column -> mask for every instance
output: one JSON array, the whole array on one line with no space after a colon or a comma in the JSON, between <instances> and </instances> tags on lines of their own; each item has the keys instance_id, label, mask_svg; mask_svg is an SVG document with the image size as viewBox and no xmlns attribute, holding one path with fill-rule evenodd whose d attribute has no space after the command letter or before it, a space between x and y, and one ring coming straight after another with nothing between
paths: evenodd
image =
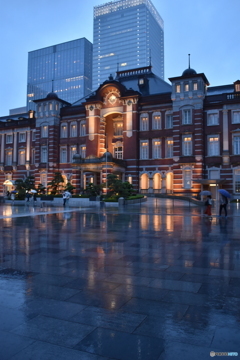
<instances>
[{"instance_id":1,"label":"column","mask_svg":"<svg viewBox=\"0 0 240 360\"><path fill-rule=\"evenodd\" d=\"M0 161L3 166L4 163L4 146L5 134L2 134L1 149L1 161Z\"/></svg>"},{"instance_id":2,"label":"column","mask_svg":"<svg viewBox=\"0 0 240 360\"><path fill-rule=\"evenodd\" d=\"M16 165L17 163L17 132L15 129L14 133L14 137L13 152L13 165Z\"/></svg>"},{"instance_id":3,"label":"column","mask_svg":"<svg viewBox=\"0 0 240 360\"><path fill-rule=\"evenodd\" d=\"M164 193L165 195L166 191L166 174L162 174L162 184L161 193Z\"/></svg>"}]
</instances>

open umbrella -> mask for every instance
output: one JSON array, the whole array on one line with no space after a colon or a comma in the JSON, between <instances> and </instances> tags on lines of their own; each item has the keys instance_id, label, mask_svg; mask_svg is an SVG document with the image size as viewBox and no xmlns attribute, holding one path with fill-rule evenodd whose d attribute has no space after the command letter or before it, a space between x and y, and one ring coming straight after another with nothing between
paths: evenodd
<instances>
[{"instance_id":1,"label":"open umbrella","mask_svg":"<svg viewBox=\"0 0 240 360\"><path fill-rule=\"evenodd\" d=\"M31 189L30 192L33 193L37 193L37 191L33 189Z\"/></svg>"},{"instance_id":2,"label":"open umbrella","mask_svg":"<svg viewBox=\"0 0 240 360\"><path fill-rule=\"evenodd\" d=\"M220 189L218 190L220 194L228 198L231 198L231 194L227 191L224 189Z\"/></svg>"},{"instance_id":3,"label":"open umbrella","mask_svg":"<svg viewBox=\"0 0 240 360\"><path fill-rule=\"evenodd\" d=\"M211 195L211 192L206 190L205 191L201 191L200 194L201 195L206 196Z\"/></svg>"}]
</instances>

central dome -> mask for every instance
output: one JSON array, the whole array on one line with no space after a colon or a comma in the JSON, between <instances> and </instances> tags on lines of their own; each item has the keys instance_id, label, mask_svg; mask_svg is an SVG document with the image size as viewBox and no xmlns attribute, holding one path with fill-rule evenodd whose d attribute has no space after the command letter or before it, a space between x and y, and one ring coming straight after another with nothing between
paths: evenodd
<instances>
[{"instance_id":1,"label":"central dome","mask_svg":"<svg viewBox=\"0 0 240 360\"><path fill-rule=\"evenodd\" d=\"M184 72L183 70L182 76L190 76L198 74L197 73L194 69L190 68L186 69Z\"/></svg>"},{"instance_id":2,"label":"central dome","mask_svg":"<svg viewBox=\"0 0 240 360\"><path fill-rule=\"evenodd\" d=\"M50 100L51 99L58 99L58 95L56 93L52 92L51 92L47 94L46 98Z\"/></svg>"}]
</instances>

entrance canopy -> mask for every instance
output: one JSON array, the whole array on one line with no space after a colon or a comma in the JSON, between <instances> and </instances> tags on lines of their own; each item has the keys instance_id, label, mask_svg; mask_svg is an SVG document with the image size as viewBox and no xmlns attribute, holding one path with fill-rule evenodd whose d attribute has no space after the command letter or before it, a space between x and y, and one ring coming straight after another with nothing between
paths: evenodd
<instances>
[{"instance_id":1,"label":"entrance canopy","mask_svg":"<svg viewBox=\"0 0 240 360\"><path fill-rule=\"evenodd\" d=\"M192 181L200 184L203 185L208 185L213 184L218 185L222 184L227 180L225 179L196 179L198 180L194 180Z\"/></svg>"}]
</instances>

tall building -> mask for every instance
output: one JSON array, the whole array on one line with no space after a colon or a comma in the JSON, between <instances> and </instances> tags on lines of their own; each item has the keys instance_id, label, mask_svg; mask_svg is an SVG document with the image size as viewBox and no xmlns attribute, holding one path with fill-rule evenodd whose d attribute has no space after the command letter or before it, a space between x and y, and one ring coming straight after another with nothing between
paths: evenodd
<instances>
[{"instance_id":1,"label":"tall building","mask_svg":"<svg viewBox=\"0 0 240 360\"><path fill-rule=\"evenodd\" d=\"M107 79L110 73L114 76L117 70L122 71L147 66L151 63L154 74L163 79L164 77L164 31L163 20L150 0L118 0L94 7L93 64L93 90L97 89L100 84Z\"/></svg>"},{"instance_id":2,"label":"tall building","mask_svg":"<svg viewBox=\"0 0 240 360\"><path fill-rule=\"evenodd\" d=\"M35 104L32 100L45 98L48 93L53 92L57 94L62 99L70 103L72 103L82 98L91 92L92 84L92 43L85 38L75 40L29 52L28 57L27 102L27 110L35 110Z\"/></svg>"}]
</instances>

